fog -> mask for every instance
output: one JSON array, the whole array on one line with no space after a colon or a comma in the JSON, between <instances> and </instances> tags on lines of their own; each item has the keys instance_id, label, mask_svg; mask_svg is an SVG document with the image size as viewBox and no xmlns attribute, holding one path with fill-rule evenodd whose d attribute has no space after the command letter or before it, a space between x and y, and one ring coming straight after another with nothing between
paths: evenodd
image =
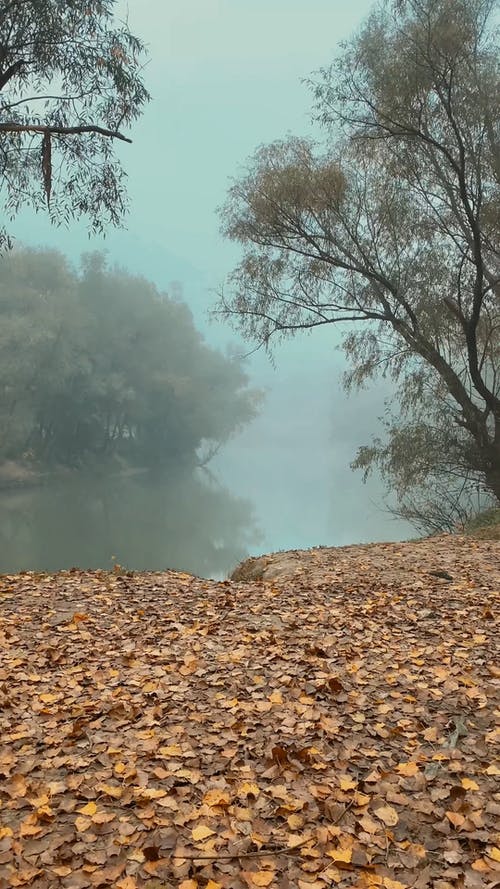
<instances>
[{"instance_id":1,"label":"fog","mask_svg":"<svg viewBox=\"0 0 500 889\"><path fill-rule=\"evenodd\" d=\"M389 390L382 383L347 397L340 383L346 366L337 330L323 329L277 346L273 365L262 351L251 355L243 362L250 388L266 391L259 415L231 437L203 470L192 467L186 475L177 467L161 485L109 475L51 480L42 486L12 485L1 494L1 571L79 566L110 567L115 561L131 568L158 570L170 567L221 578L247 553L408 537L414 532L406 525L393 519L384 507L386 496L378 478L366 484L349 467L358 446L376 434ZM133 143L119 149L127 173L130 208L125 230L109 230L105 239L88 238L83 222L54 230L43 216L24 212L9 227L18 245L59 250L77 267L82 252L105 250L111 267L115 263L188 304L197 329L212 349L244 356L253 347L239 341L227 325L208 318L218 290L240 257L237 249L220 237L216 208L223 203L228 186L255 147L289 133L311 133L311 96L301 79L331 60L337 44L359 24L372 4L364 0L347 5L337 0L258 0L245 4L227 0L148 0L147 4L133 0L124 8L130 27L149 43L150 60L144 75L153 99L132 133ZM105 535L96 519L96 511L107 520Z\"/></svg>"}]
</instances>

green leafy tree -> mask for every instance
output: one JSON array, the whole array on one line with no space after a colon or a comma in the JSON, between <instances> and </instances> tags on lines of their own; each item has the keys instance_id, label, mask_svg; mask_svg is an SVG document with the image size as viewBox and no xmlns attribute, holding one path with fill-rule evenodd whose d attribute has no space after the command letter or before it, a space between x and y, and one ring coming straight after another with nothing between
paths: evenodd
<instances>
[{"instance_id":1,"label":"green leafy tree","mask_svg":"<svg viewBox=\"0 0 500 889\"><path fill-rule=\"evenodd\" d=\"M122 168L113 147L116 140L130 142L124 131L140 114L149 96L142 79L144 48L140 40L131 33L126 25L113 19L115 0L6 0L0 3L0 171L5 212L12 217L26 204L39 210L48 204L52 221L59 222L83 215L88 217L93 230L100 231L109 223L118 223L125 209ZM3 230L2 241L8 241L8 234Z\"/></svg>"},{"instance_id":2,"label":"green leafy tree","mask_svg":"<svg viewBox=\"0 0 500 889\"><path fill-rule=\"evenodd\" d=\"M317 116L327 134L323 147L307 139L289 138L259 149L243 175L233 186L221 215L224 233L244 246L244 256L221 297L219 310L250 338L267 346L275 339L326 324L346 324L345 349L351 363L346 386L360 386L379 372L391 376L401 395L401 419L389 425L389 441L361 451L356 464L367 470L379 463L401 496L412 486L412 466L419 484L432 484L433 473L443 480L452 473L480 484L495 498L500 500L500 377L499 373L500 275L500 76L496 24L497 0L404 0L379 5L330 67L319 72L313 84Z\"/></svg>"}]
</instances>

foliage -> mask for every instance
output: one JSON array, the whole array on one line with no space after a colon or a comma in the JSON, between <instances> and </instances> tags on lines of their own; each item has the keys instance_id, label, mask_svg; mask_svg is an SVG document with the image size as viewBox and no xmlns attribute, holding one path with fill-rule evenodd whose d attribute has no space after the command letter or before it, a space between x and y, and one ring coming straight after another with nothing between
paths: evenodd
<instances>
[{"instance_id":1,"label":"foliage","mask_svg":"<svg viewBox=\"0 0 500 889\"><path fill-rule=\"evenodd\" d=\"M248 505L235 500L209 482L207 463L224 442L255 415L260 395L248 388L248 380L239 362L209 347L195 328L188 306L158 292L154 285L117 269L108 270L102 255L87 256L78 275L58 253L28 250L11 252L0 264L0 377L4 386L0 406L0 480L3 490L0 523L4 546L2 570L23 566L23 557L44 568L75 564L109 565L112 553L136 567L154 565L187 566L223 572L244 552L248 536L253 534Z\"/></svg>"},{"instance_id":2,"label":"foliage","mask_svg":"<svg viewBox=\"0 0 500 889\"><path fill-rule=\"evenodd\" d=\"M272 340L322 325L348 323L344 346L353 367L346 377L346 387L362 385L379 372L391 376L401 393L402 420L393 425L386 450L381 443L363 451L357 461L365 470L379 462L396 489L410 485L413 467L419 482L432 483L432 473L441 474L435 459L444 465L444 473L478 480L495 497L500 499L500 380L499 376L500 214L500 74L495 26L496 0L408 0L393 7L388 3L378 6L332 66L320 72L313 85L317 116L328 133L323 148L310 140L291 137L259 149L243 175L233 185L222 213L223 232L244 247L244 256L221 297L218 309L248 337L268 347ZM419 440L407 452L406 444L415 434Z\"/></svg>"},{"instance_id":3,"label":"foliage","mask_svg":"<svg viewBox=\"0 0 500 889\"><path fill-rule=\"evenodd\" d=\"M0 801L2 808L0 877L1 885L37 889L111 886L123 889L176 886L180 889L255 889L259 887L415 889L494 886L498 878L498 666L497 662L499 562L491 559L494 544L451 538L295 553L293 571L269 582L219 584L176 573L61 572L52 576L27 574L1 578Z\"/></svg>"},{"instance_id":4,"label":"foliage","mask_svg":"<svg viewBox=\"0 0 500 889\"><path fill-rule=\"evenodd\" d=\"M0 373L8 398L3 398L3 440L0 455L8 460L27 452L41 466L53 465L75 467L106 459L156 470L172 461L196 467L204 458L205 449L215 449L256 413L256 395L247 389L247 378L236 360L231 360L207 346L195 328L188 307L159 293L151 283L118 270L107 270L102 256L86 257L80 277L74 274L59 254L25 250L5 258L0 268L0 314L3 320L0 341Z\"/></svg>"},{"instance_id":5,"label":"foliage","mask_svg":"<svg viewBox=\"0 0 500 889\"><path fill-rule=\"evenodd\" d=\"M491 508L486 510L480 511L466 521L464 525L464 533L474 537L487 540L489 539L500 540L500 510L497 508Z\"/></svg>"},{"instance_id":6,"label":"foliage","mask_svg":"<svg viewBox=\"0 0 500 889\"><path fill-rule=\"evenodd\" d=\"M87 216L94 231L102 231L109 222L118 223L125 209L122 168L112 146L115 140L132 141L121 132L138 118L149 96L142 80L144 45L129 30L126 24L113 19L116 0L66 0L4 0L0 5L0 168L6 213L12 217L25 204L39 210L48 204L53 222L67 221L74 216Z\"/></svg>"}]
</instances>

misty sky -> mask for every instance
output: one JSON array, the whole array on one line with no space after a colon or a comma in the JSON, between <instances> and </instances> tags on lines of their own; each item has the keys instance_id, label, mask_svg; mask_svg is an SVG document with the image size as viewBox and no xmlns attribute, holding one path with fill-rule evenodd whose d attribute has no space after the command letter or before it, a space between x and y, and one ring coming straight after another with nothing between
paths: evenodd
<instances>
[{"instance_id":1,"label":"misty sky","mask_svg":"<svg viewBox=\"0 0 500 889\"><path fill-rule=\"evenodd\" d=\"M72 226L70 230L51 229L43 215L23 214L9 227L14 236L29 245L57 247L75 259L85 250L106 248L110 259L154 281L160 288L168 290L172 281L179 281L198 325L213 344L223 345L236 338L225 326L207 323L207 310L215 301L215 292L238 260L239 250L221 238L215 209L223 203L229 183L258 145L292 133L320 132L310 123L311 95L301 80L332 60L337 44L359 25L372 3L361 0L229 0L132 0L118 5L130 26L149 46L150 59L144 73L153 100L132 133L133 145L119 148L129 179L130 210L125 231L110 231L105 240L88 239L84 222ZM363 487L359 474L352 474L348 467L358 445L368 441L384 408L381 386L348 401L339 384L345 359L336 348L338 334L325 328L277 349L275 371L263 355L252 356L247 367L255 384L269 390L262 416L227 447L216 463L219 476L235 493L251 498L264 536L261 550L405 537L412 532L378 509L384 496L377 482Z\"/></svg>"}]
</instances>

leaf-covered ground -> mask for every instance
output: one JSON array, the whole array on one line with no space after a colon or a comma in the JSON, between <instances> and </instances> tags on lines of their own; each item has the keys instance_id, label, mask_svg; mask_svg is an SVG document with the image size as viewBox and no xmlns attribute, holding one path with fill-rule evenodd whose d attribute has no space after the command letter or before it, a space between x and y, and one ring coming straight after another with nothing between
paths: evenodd
<instances>
[{"instance_id":1,"label":"leaf-covered ground","mask_svg":"<svg viewBox=\"0 0 500 889\"><path fill-rule=\"evenodd\" d=\"M53 575L27 574L0 578L0 888L10 887L171 887L210 889L369 887L436 889L500 886L500 812L498 610L500 583L500 543L442 536L415 543L370 545L293 554L272 580L216 583L177 573L137 574L71 571Z\"/></svg>"}]
</instances>

